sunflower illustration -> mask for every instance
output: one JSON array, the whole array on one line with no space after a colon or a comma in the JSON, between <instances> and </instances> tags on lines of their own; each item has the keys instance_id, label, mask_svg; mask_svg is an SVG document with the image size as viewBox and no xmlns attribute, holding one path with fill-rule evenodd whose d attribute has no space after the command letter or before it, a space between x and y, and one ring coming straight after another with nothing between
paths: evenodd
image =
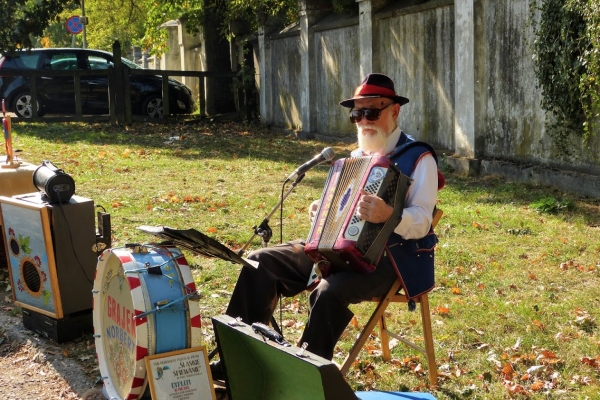
<instances>
[{"instance_id":1,"label":"sunflower illustration","mask_svg":"<svg viewBox=\"0 0 600 400\"><path fill-rule=\"evenodd\" d=\"M25 256L21 258L20 265L20 273L21 277L20 281L24 283L24 287L28 294L32 296L37 298L41 296L44 288L44 282L45 280L41 273L37 264L34 259Z\"/></svg>"}]
</instances>

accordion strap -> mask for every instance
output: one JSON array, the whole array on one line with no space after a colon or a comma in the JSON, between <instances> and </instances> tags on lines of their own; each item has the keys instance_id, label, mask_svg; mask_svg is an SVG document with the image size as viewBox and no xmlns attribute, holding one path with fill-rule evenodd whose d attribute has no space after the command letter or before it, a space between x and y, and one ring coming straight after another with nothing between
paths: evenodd
<instances>
[{"instance_id":1,"label":"accordion strap","mask_svg":"<svg viewBox=\"0 0 600 400\"><path fill-rule=\"evenodd\" d=\"M411 178L405 175L401 172L392 164L389 168L394 168L398 174L398 181L394 197L393 204L389 205L393 207L393 212L389 219L384 224L382 228L377 235L376 241L381 237L385 238L386 243L388 239L402 219L402 212L403 212L406 195L406 189L410 184ZM381 255L381 251L378 251L375 246L370 247L363 256L371 264L376 265Z\"/></svg>"}]
</instances>

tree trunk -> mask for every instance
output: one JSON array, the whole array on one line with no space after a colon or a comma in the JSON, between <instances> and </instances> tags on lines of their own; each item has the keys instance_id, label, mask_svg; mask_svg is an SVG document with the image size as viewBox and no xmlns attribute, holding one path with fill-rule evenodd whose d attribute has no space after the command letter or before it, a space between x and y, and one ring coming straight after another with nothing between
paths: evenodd
<instances>
[{"instance_id":1,"label":"tree trunk","mask_svg":"<svg viewBox=\"0 0 600 400\"><path fill-rule=\"evenodd\" d=\"M227 2L223 0L205 0L204 30L205 46L206 67L207 71L214 72L232 72L230 44L222 31L223 27L224 15L227 6ZM207 115L213 115L235 111L235 106L231 84L232 84L232 78L223 78L207 77L206 82Z\"/></svg>"}]
</instances>

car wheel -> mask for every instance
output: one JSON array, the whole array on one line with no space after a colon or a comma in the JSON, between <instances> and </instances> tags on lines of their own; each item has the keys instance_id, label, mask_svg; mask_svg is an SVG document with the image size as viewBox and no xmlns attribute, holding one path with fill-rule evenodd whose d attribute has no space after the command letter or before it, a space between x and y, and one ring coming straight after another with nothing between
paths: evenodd
<instances>
[{"instance_id":1,"label":"car wheel","mask_svg":"<svg viewBox=\"0 0 600 400\"><path fill-rule=\"evenodd\" d=\"M14 102L13 109L16 115L20 118L28 119L33 117L33 112L31 100L31 95L28 93L22 93L17 96ZM42 107L40 102L38 99L37 104L38 118L44 115L43 107Z\"/></svg>"},{"instance_id":2,"label":"car wheel","mask_svg":"<svg viewBox=\"0 0 600 400\"><path fill-rule=\"evenodd\" d=\"M145 99L142 106L142 114L149 117L154 118L163 118L163 111L162 98L155 95L152 95Z\"/></svg>"}]
</instances>

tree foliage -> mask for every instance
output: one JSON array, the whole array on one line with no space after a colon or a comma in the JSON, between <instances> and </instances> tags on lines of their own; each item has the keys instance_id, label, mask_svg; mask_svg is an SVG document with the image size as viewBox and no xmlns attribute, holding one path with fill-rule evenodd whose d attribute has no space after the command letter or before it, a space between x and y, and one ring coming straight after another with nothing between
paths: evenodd
<instances>
[{"instance_id":1,"label":"tree foliage","mask_svg":"<svg viewBox=\"0 0 600 400\"><path fill-rule=\"evenodd\" d=\"M4 52L14 50L20 48L32 48L36 37L41 37L44 29L49 25L71 0L3 0L0 11L0 51Z\"/></svg>"},{"instance_id":2,"label":"tree foliage","mask_svg":"<svg viewBox=\"0 0 600 400\"><path fill-rule=\"evenodd\" d=\"M110 51L115 40L118 40L121 44L122 48L130 48L134 41L143 36L145 27L147 12L152 3L148 1L126 0L94 0L86 2L86 14L91 22L87 27L87 37L88 47L93 48L102 49Z\"/></svg>"},{"instance_id":3,"label":"tree foliage","mask_svg":"<svg viewBox=\"0 0 600 400\"><path fill-rule=\"evenodd\" d=\"M542 89L542 106L549 115L552 122L548 126L558 148L561 152L568 154L569 142L573 140L573 134L580 136L585 144L590 139L593 123L597 121L600 102L598 81L600 74L600 2L596 0L538 0L534 5L534 11L540 11L540 19L534 44L536 76Z\"/></svg>"},{"instance_id":4,"label":"tree foliage","mask_svg":"<svg viewBox=\"0 0 600 400\"><path fill-rule=\"evenodd\" d=\"M86 37L87 47L110 51L115 40L119 41L124 49L128 48L143 35L145 27L147 9L151 2L136 0L86 0L85 5L85 14L90 22L86 27ZM65 30L65 22L70 16L81 15L81 2L76 0L70 2L57 17L44 31L44 36L38 43L44 47L70 47L74 40L76 47L82 47L83 34L73 36Z\"/></svg>"},{"instance_id":5,"label":"tree foliage","mask_svg":"<svg viewBox=\"0 0 600 400\"><path fill-rule=\"evenodd\" d=\"M68 18L73 15L79 15L80 11L80 6L77 2L73 1L68 4L65 7L49 25L44 31L43 36L34 43L34 47L56 47L71 47L74 39L75 47L81 47L82 43L81 35L72 35L66 30L65 23Z\"/></svg>"},{"instance_id":6,"label":"tree foliage","mask_svg":"<svg viewBox=\"0 0 600 400\"><path fill-rule=\"evenodd\" d=\"M191 32L197 32L204 24L204 14L206 9L211 8L218 10L221 34L225 37L230 37L229 24L233 21L240 20L249 22L254 29L258 25L257 17L265 19L280 16L292 20L297 15L297 0L88 0L85 4L85 12L91 23L86 27L88 47L109 49L115 40L119 40L125 46L136 44L159 53L165 50L165 30L159 27L170 19L182 19L186 21L186 28ZM80 0L4 0L0 12L0 51L34 47L43 43L54 47L68 45L71 38L70 34L64 32L64 24L67 17L80 10ZM77 35L76 40L79 45L82 39Z\"/></svg>"},{"instance_id":7,"label":"tree foliage","mask_svg":"<svg viewBox=\"0 0 600 400\"><path fill-rule=\"evenodd\" d=\"M219 33L226 38L231 38L230 24L235 21L243 21L248 22L250 27L254 30L268 18L279 18L282 24L296 19L298 4L297 0L156 0L153 7L148 10L145 34L143 39L138 42L144 48L151 49L155 53L162 53L165 49L164 30L159 26L170 19L181 19L185 21L186 29L190 32L198 32L205 23L205 15L208 9L212 15L218 15L219 27Z\"/></svg>"}]
</instances>

